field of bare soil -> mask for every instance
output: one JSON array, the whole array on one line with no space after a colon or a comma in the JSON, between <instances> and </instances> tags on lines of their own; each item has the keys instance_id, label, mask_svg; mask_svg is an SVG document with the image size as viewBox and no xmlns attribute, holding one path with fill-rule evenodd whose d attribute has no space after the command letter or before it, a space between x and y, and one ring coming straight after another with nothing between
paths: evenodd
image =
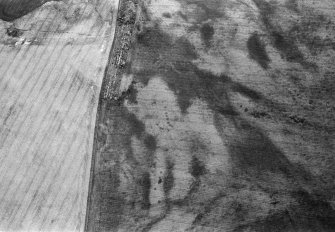
<instances>
[{"instance_id":1,"label":"field of bare soil","mask_svg":"<svg viewBox=\"0 0 335 232\"><path fill-rule=\"evenodd\" d=\"M333 1L267 0L155 0L127 1L128 5L137 12L136 21L119 21L120 28L127 25L130 41L121 56L117 54L111 59L124 61L122 67L112 62L119 74L105 75L105 84L113 77L114 96L108 95L110 87L103 86L97 116L87 227L88 231L297 231L335 231L335 171L334 145L335 113L334 99L335 81L335 5ZM122 35L115 40L122 41Z\"/></svg>"}]
</instances>

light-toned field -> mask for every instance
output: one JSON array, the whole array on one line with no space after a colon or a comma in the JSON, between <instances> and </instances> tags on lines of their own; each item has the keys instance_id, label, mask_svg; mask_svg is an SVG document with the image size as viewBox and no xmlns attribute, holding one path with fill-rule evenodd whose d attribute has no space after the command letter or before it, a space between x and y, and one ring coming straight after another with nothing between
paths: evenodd
<instances>
[{"instance_id":1,"label":"light-toned field","mask_svg":"<svg viewBox=\"0 0 335 232\"><path fill-rule=\"evenodd\" d=\"M13 21L9 22L0 20L0 171L0 231L82 231L84 226L94 129L98 101L103 75L113 40L118 0L107 0L99 1L91 0L85 1L70 0L66 1L49 2ZM18 37L8 35L7 28L20 28ZM1 1L2 5L7 1Z\"/></svg>"}]
</instances>

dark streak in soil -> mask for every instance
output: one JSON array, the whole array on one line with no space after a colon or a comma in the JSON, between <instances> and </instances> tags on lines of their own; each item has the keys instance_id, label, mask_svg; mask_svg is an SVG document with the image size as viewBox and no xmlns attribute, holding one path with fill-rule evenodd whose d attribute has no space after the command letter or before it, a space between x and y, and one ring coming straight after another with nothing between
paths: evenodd
<instances>
[{"instance_id":1,"label":"dark streak in soil","mask_svg":"<svg viewBox=\"0 0 335 232\"><path fill-rule=\"evenodd\" d=\"M149 209L150 207L150 190L151 186L150 173L146 172L145 172L142 177L142 178L138 184L143 188L143 196L142 205L142 209Z\"/></svg>"},{"instance_id":2,"label":"dark streak in soil","mask_svg":"<svg viewBox=\"0 0 335 232\"><path fill-rule=\"evenodd\" d=\"M317 69L316 65L306 60L303 54L299 49L295 37L290 35L288 32L283 31L272 21L274 17L273 18L275 11L275 7L268 2L263 0L253 0L256 5L259 9L261 14L261 19L268 33L269 33L272 45L279 51L283 58L289 62L298 63L306 69Z\"/></svg>"},{"instance_id":3,"label":"dark streak in soil","mask_svg":"<svg viewBox=\"0 0 335 232\"><path fill-rule=\"evenodd\" d=\"M209 47L215 31L214 32L214 28L209 24L207 23L201 26L200 31L202 39L207 47Z\"/></svg>"},{"instance_id":4,"label":"dark streak in soil","mask_svg":"<svg viewBox=\"0 0 335 232\"><path fill-rule=\"evenodd\" d=\"M255 222L238 227L235 231L246 231L250 230L260 232L274 231L278 232L289 231L317 231L330 232L334 231L335 225L335 212L329 203L310 194L304 191L298 191L292 193L298 203L297 205L293 205L286 209L270 215L262 219Z\"/></svg>"},{"instance_id":5,"label":"dark streak in soil","mask_svg":"<svg viewBox=\"0 0 335 232\"><path fill-rule=\"evenodd\" d=\"M13 26L10 27L6 29L6 33L7 35L15 38L18 37L22 36L23 32L22 30L18 29Z\"/></svg>"},{"instance_id":6,"label":"dark streak in soil","mask_svg":"<svg viewBox=\"0 0 335 232\"><path fill-rule=\"evenodd\" d=\"M197 58L195 48L188 42L186 38L180 38L172 42L169 35L165 34L156 27L153 28L145 28L143 32L137 36L137 42L138 44L136 54L141 54L143 62L141 62L142 70L136 73L136 78L144 84L148 83L149 79L158 74L161 74L171 90L177 93L177 101L183 113L185 113L190 105L193 98L200 98L205 100L214 111L220 111L225 114L234 115L238 114L231 106L227 92L231 91L240 93L256 101L263 99L261 94L238 83L233 82L230 77L223 75L218 76L206 71L198 69L191 61ZM160 64L157 68L156 64L159 59Z\"/></svg>"},{"instance_id":7,"label":"dark streak in soil","mask_svg":"<svg viewBox=\"0 0 335 232\"><path fill-rule=\"evenodd\" d=\"M201 176L205 174L206 173L206 169L204 165L197 157L193 156L192 159L190 170L191 175L195 177L197 179Z\"/></svg>"},{"instance_id":8,"label":"dark streak in soil","mask_svg":"<svg viewBox=\"0 0 335 232\"><path fill-rule=\"evenodd\" d=\"M174 184L174 178L173 174L174 162L169 159L167 159L166 162L166 167L167 171L164 177L163 182L163 187L165 194L165 196L168 196L170 191L172 188Z\"/></svg>"},{"instance_id":9,"label":"dark streak in soil","mask_svg":"<svg viewBox=\"0 0 335 232\"><path fill-rule=\"evenodd\" d=\"M154 150L152 151L156 150L157 146L157 143L155 137L151 135L149 135L145 137L144 142L145 146L150 150Z\"/></svg>"},{"instance_id":10,"label":"dark streak in soil","mask_svg":"<svg viewBox=\"0 0 335 232\"><path fill-rule=\"evenodd\" d=\"M268 56L266 51L265 46L261 41L259 36L256 32L249 37L249 38L247 42L247 47L249 51L249 55L251 59L255 60L263 69L268 69L269 64L270 60Z\"/></svg>"},{"instance_id":11,"label":"dark streak in soil","mask_svg":"<svg viewBox=\"0 0 335 232\"><path fill-rule=\"evenodd\" d=\"M205 2L202 0L178 0L178 1L187 5L190 4L196 4L198 8L202 10L204 12L202 13L199 12L199 15L196 16L199 18L198 22L204 22L210 19L213 20L215 19L223 16L223 13L219 10L222 4L222 1L220 0L209 0Z\"/></svg>"}]
</instances>

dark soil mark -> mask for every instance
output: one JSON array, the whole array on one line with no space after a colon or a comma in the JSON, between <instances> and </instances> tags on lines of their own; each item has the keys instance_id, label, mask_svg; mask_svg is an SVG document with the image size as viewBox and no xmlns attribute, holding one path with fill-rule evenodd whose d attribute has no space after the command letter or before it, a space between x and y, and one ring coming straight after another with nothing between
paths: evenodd
<instances>
[{"instance_id":1,"label":"dark soil mark","mask_svg":"<svg viewBox=\"0 0 335 232\"><path fill-rule=\"evenodd\" d=\"M238 227L235 231L247 231L251 229L253 231L262 232L275 231L273 232L300 231L307 231L330 232L334 231L335 227L335 212L333 208L325 201L304 191L300 191L294 192L292 194L298 202L296 204L292 204L288 209L272 214L260 220L250 224Z\"/></svg>"},{"instance_id":2,"label":"dark soil mark","mask_svg":"<svg viewBox=\"0 0 335 232\"><path fill-rule=\"evenodd\" d=\"M290 62L304 63L304 59L303 55L299 50L294 41L292 41L292 39L285 36L281 33L276 31L272 31L271 35L272 35L274 47L280 51L281 51L286 60Z\"/></svg>"},{"instance_id":3,"label":"dark soil mark","mask_svg":"<svg viewBox=\"0 0 335 232\"><path fill-rule=\"evenodd\" d=\"M157 143L155 137L151 135L147 135L144 140L144 143L147 148L147 149L151 150L155 151L153 150L156 150L157 146Z\"/></svg>"},{"instance_id":4,"label":"dark soil mark","mask_svg":"<svg viewBox=\"0 0 335 232\"><path fill-rule=\"evenodd\" d=\"M197 12L196 18L197 16L198 20L198 23L206 21L210 19L213 20L215 19L223 16L223 13L219 10L221 6L222 2L221 0L209 0L205 2L202 0L177 0L184 4L196 4L198 8L202 10L202 11Z\"/></svg>"},{"instance_id":5,"label":"dark soil mark","mask_svg":"<svg viewBox=\"0 0 335 232\"><path fill-rule=\"evenodd\" d=\"M193 98L200 98L206 101L213 110L222 112L223 114L234 115L238 114L229 103L228 91L238 92L256 101L261 100L262 95L238 83L233 82L227 75L220 75L218 76L206 71L198 69L191 61L197 58L195 48L188 42L186 38L179 38L173 42L168 34L163 33L157 26L152 28L145 28L142 33L138 35L137 39L138 44L136 50L136 54L140 54L140 58L135 61L139 62L142 69L135 72L135 78L146 85L150 79L158 74L164 78L170 89L177 93L177 100L181 110L185 114Z\"/></svg>"},{"instance_id":6,"label":"dark soil mark","mask_svg":"<svg viewBox=\"0 0 335 232\"><path fill-rule=\"evenodd\" d=\"M189 189L188 194L185 198L180 201L184 201L179 203L179 205L183 204L185 205L189 204L190 201L193 193L195 193L198 191L201 184L201 177L207 174L209 172L206 168L206 161L210 152L208 148L201 138L194 136L190 142L189 146L191 154L192 154L192 158L191 162L189 166L189 172L194 178L194 180Z\"/></svg>"},{"instance_id":7,"label":"dark soil mark","mask_svg":"<svg viewBox=\"0 0 335 232\"><path fill-rule=\"evenodd\" d=\"M249 53L250 58L254 60L264 69L268 69L269 64L270 60L266 51L265 46L261 41L259 36L256 32L249 37L249 38L247 42L247 46Z\"/></svg>"},{"instance_id":8,"label":"dark soil mark","mask_svg":"<svg viewBox=\"0 0 335 232\"><path fill-rule=\"evenodd\" d=\"M197 157L193 156L191 164L190 171L191 175L193 176L197 179L201 176L205 174L206 172L206 170L205 166Z\"/></svg>"},{"instance_id":9,"label":"dark soil mark","mask_svg":"<svg viewBox=\"0 0 335 232\"><path fill-rule=\"evenodd\" d=\"M41 6L45 3L53 0L1 0L0 3L0 19L4 20L5 21L9 21L9 22L19 18L33 11Z\"/></svg>"},{"instance_id":10,"label":"dark soil mark","mask_svg":"<svg viewBox=\"0 0 335 232\"><path fill-rule=\"evenodd\" d=\"M15 37L19 37L23 35L23 31L19 29L15 28L12 24L12 26L6 29L6 32L8 36Z\"/></svg>"},{"instance_id":11,"label":"dark soil mark","mask_svg":"<svg viewBox=\"0 0 335 232\"><path fill-rule=\"evenodd\" d=\"M142 205L142 209L149 209L150 207L150 190L151 186L150 173L146 172L142 175L142 179L141 179L138 184L142 187L143 196Z\"/></svg>"},{"instance_id":12,"label":"dark soil mark","mask_svg":"<svg viewBox=\"0 0 335 232\"><path fill-rule=\"evenodd\" d=\"M296 115L291 116L289 118L295 123L302 124L306 123L306 119L304 118L302 118Z\"/></svg>"},{"instance_id":13,"label":"dark soil mark","mask_svg":"<svg viewBox=\"0 0 335 232\"><path fill-rule=\"evenodd\" d=\"M178 11L178 15L184 20L187 22L188 21L188 17L180 11Z\"/></svg>"},{"instance_id":14,"label":"dark soil mark","mask_svg":"<svg viewBox=\"0 0 335 232\"><path fill-rule=\"evenodd\" d=\"M173 174L174 162L169 159L167 159L166 162L166 172L163 181L163 187L165 195L167 198L168 201L168 196L171 189L173 188L174 184L174 178Z\"/></svg>"},{"instance_id":15,"label":"dark soil mark","mask_svg":"<svg viewBox=\"0 0 335 232\"><path fill-rule=\"evenodd\" d=\"M148 210L150 207L150 190L151 186L150 175L147 171L153 164L153 159L156 146L155 138L151 135L145 132L145 125L137 119L135 115L131 113L117 100L105 100L101 95L99 104L98 115L95 132L94 147L94 155L93 170L89 202L87 215L86 231L116 231L119 225L122 221L122 215L126 205L132 209L129 213L134 214L138 206L143 210ZM148 150L140 157L134 155L132 150L131 139L135 135ZM127 188L126 197L119 189L121 181L121 176L127 179ZM125 165L131 167L131 172L129 173L124 169ZM124 155L126 159L121 162L120 157L120 153ZM134 215L135 219L140 215Z\"/></svg>"},{"instance_id":16,"label":"dark soil mark","mask_svg":"<svg viewBox=\"0 0 335 232\"><path fill-rule=\"evenodd\" d=\"M255 101L260 101L264 99L264 98L261 94L256 91L249 88L241 84L237 83L232 83L232 88L231 86L232 91L237 92Z\"/></svg>"},{"instance_id":17,"label":"dark soil mark","mask_svg":"<svg viewBox=\"0 0 335 232\"><path fill-rule=\"evenodd\" d=\"M290 168L292 166L281 151L257 128L250 125L249 123L241 121L239 126L240 134L243 137L238 142L232 143L229 145L232 158L240 169L247 170L251 169L261 174L267 171L275 173L279 173L290 174L291 172Z\"/></svg>"},{"instance_id":18,"label":"dark soil mark","mask_svg":"<svg viewBox=\"0 0 335 232\"><path fill-rule=\"evenodd\" d=\"M134 80L130 85L127 90L122 92L118 98L116 98L120 105L123 104L124 100L126 99L131 103L135 103L136 105L137 101L136 99L137 97L137 92L138 92L134 85L136 85L135 84Z\"/></svg>"},{"instance_id":19,"label":"dark soil mark","mask_svg":"<svg viewBox=\"0 0 335 232\"><path fill-rule=\"evenodd\" d=\"M207 23L203 25L202 26L200 29L201 37L206 46L209 47L214 34L214 28L209 24Z\"/></svg>"},{"instance_id":20,"label":"dark soil mark","mask_svg":"<svg viewBox=\"0 0 335 232\"><path fill-rule=\"evenodd\" d=\"M321 227L325 231L335 231L335 211L333 207L326 201L318 196L312 195L304 191L299 191L292 194L297 200L300 205L301 210L295 212L294 208L292 209L297 219L302 215L304 216L299 220L304 220L303 222L307 224L306 228L313 228L313 225L317 225ZM316 227L315 230L319 230Z\"/></svg>"},{"instance_id":21,"label":"dark soil mark","mask_svg":"<svg viewBox=\"0 0 335 232\"><path fill-rule=\"evenodd\" d=\"M300 206L296 208L293 206L291 210L294 217L298 222L296 223L304 229L308 230L321 231L335 231L335 211L331 205L326 201L318 196L310 194L304 191L299 191L292 194L296 199Z\"/></svg>"},{"instance_id":22,"label":"dark soil mark","mask_svg":"<svg viewBox=\"0 0 335 232\"><path fill-rule=\"evenodd\" d=\"M329 19L322 15L312 15L308 18L303 18L302 22L296 25L288 31L290 37L296 38L300 43L304 44L308 48L312 55L317 55L319 52L328 50L330 49L335 50L335 38L331 33L327 33L323 38L318 32L318 30L323 29L326 31L334 31L334 23Z\"/></svg>"},{"instance_id":23,"label":"dark soil mark","mask_svg":"<svg viewBox=\"0 0 335 232\"><path fill-rule=\"evenodd\" d=\"M287 8L294 10L296 12L298 12L298 5L297 0L287 0L285 4Z\"/></svg>"},{"instance_id":24,"label":"dark soil mark","mask_svg":"<svg viewBox=\"0 0 335 232\"><path fill-rule=\"evenodd\" d=\"M278 28L272 20L274 16L275 10L275 6L272 6L271 3L267 2L263 0L253 0L260 11L261 15L261 19L266 29L269 34L271 41L274 47L280 52L281 56L289 62L298 63L307 69L313 68L314 70L316 67L316 65L305 60L303 53L299 49L296 40L295 36L290 36L290 32L285 32Z\"/></svg>"},{"instance_id":25,"label":"dark soil mark","mask_svg":"<svg viewBox=\"0 0 335 232\"><path fill-rule=\"evenodd\" d=\"M252 231L263 232L269 232L267 231L276 232L289 232L297 231L293 222L291 218L290 214L288 210L286 210L273 214L269 216L264 219L258 221L247 225L239 226L235 228L234 232L247 231L251 229Z\"/></svg>"},{"instance_id":26,"label":"dark soil mark","mask_svg":"<svg viewBox=\"0 0 335 232\"><path fill-rule=\"evenodd\" d=\"M267 112L261 111L262 112L256 111L252 111L254 112L250 112L251 115L256 118L260 118L269 117L269 114Z\"/></svg>"},{"instance_id":27,"label":"dark soil mark","mask_svg":"<svg viewBox=\"0 0 335 232\"><path fill-rule=\"evenodd\" d=\"M170 13L166 12L167 13L163 13L163 17L167 18L171 18L172 16Z\"/></svg>"},{"instance_id":28,"label":"dark soil mark","mask_svg":"<svg viewBox=\"0 0 335 232\"><path fill-rule=\"evenodd\" d=\"M219 205L219 201L227 195L224 193L219 193L218 195L206 202L204 202L204 206L201 211L200 213L199 211L193 222L193 226L207 224L203 222L205 221L207 217L211 217L211 212L215 205ZM211 226L215 228L216 226L217 225L213 226ZM222 217L220 217L220 220L222 220Z\"/></svg>"}]
</instances>

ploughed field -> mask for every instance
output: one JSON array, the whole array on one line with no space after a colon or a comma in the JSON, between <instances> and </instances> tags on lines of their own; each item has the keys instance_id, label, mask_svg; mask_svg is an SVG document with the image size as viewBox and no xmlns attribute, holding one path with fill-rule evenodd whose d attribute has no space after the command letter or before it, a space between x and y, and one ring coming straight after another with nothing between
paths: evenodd
<instances>
[{"instance_id":1,"label":"ploughed field","mask_svg":"<svg viewBox=\"0 0 335 232\"><path fill-rule=\"evenodd\" d=\"M110 57L111 61L106 71L99 104L95 135L87 224L87 231L322 231L335 231L334 135L335 123L334 117L335 5L333 1L265 0L155 0L131 1L120 1L126 7L119 10L118 23L114 47L115 54Z\"/></svg>"},{"instance_id":2,"label":"ploughed field","mask_svg":"<svg viewBox=\"0 0 335 232\"><path fill-rule=\"evenodd\" d=\"M96 113L104 69L106 65L113 40L118 1L103 0L99 1L92 0L86 1L71 0L66 1L22 0L0 0L0 200L0 231L83 231L84 229L91 157Z\"/></svg>"}]
</instances>

